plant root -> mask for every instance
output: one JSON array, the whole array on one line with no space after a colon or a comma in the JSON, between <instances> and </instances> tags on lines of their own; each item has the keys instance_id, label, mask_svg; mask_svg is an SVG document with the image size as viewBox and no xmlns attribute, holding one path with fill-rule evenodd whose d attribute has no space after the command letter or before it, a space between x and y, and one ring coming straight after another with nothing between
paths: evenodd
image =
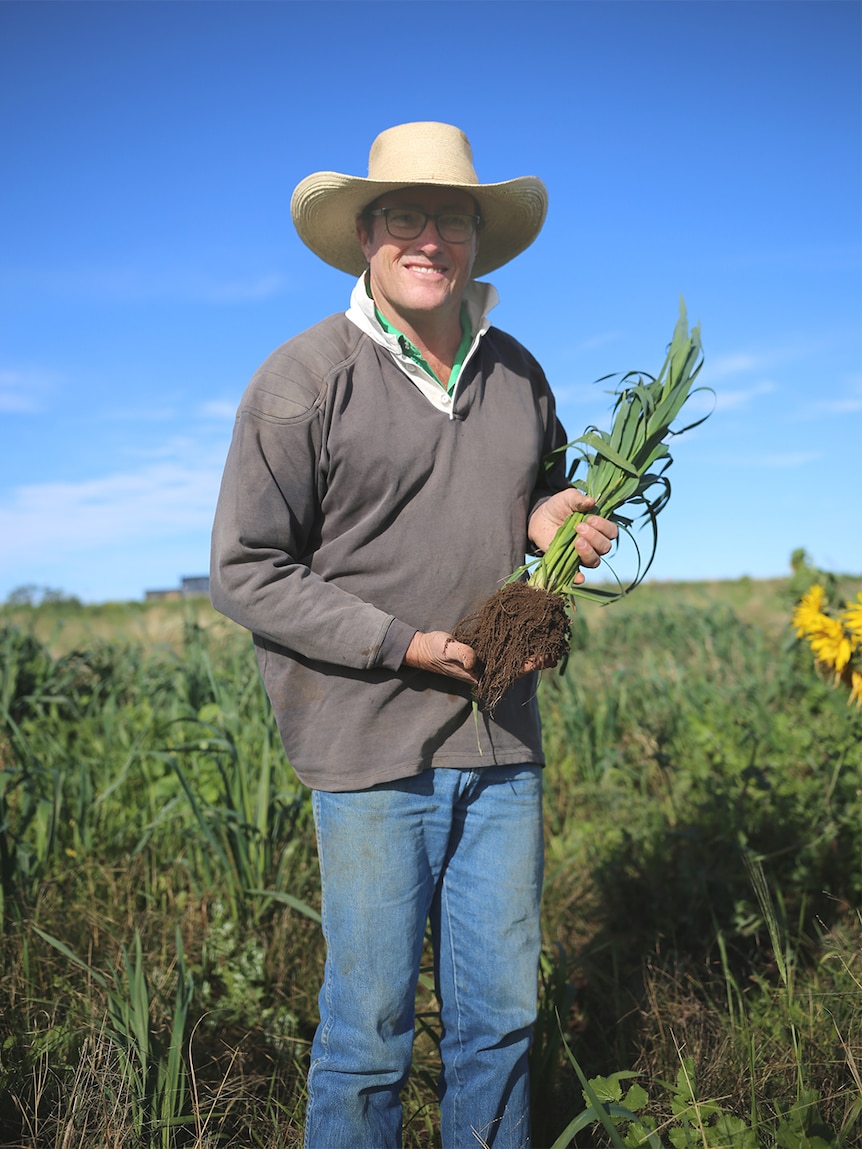
<instances>
[{"instance_id":1,"label":"plant root","mask_svg":"<svg viewBox=\"0 0 862 1149\"><path fill-rule=\"evenodd\" d=\"M571 629L564 597L522 582L513 582L505 585L492 595L478 610L461 621L453 631L454 639L472 646L481 661L481 673L474 691L475 696L491 715L512 684L525 673L525 665L532 662L538 668L553 666L569 652Z\"/></svg>"}]
</instances>

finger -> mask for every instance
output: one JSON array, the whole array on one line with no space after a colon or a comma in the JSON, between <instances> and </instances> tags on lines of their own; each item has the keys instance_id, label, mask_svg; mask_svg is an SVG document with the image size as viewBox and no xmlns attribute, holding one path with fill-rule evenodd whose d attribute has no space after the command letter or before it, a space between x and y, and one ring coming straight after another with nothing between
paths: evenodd
<instances>
[{"instance_id":1,"label":"finger","mask_svg":"<svg viewBox=\"0 0 862 1149\"><path fill-rule=\"evenodd\" d=\"M558 659L547 658L540 656L528 659L524 664L522 673L526 674L535 671L541 671L555 668L558 664Z\"/></svg>"},{"instance_id":2,"label":"finger","mask_svg":"<svg viewBox=\"0 0 862 1149\"><path fill-rule=\"evenodd\" d=\"M434 637L437 641L438 652L436 669L438 673L475 685L478 681L476 670L479 661L476 652L467 644L459 642L446 632L435 632Z\"/></svg>"},{"instance_id":3,"label":"finger","mask_svg":"<svg viewBox=\"0 0 862 1149\"><path fill-rule=\"evenodd\" d=\"M598 515L590 515L578 525L582 533L591 535L594 533L598 536L602 536L612 541L618 537L618 526L615 522Z\"/></svg>"},{"instance_id":4,"label":"finger","mask_svg":"<svg viewBox=\"0 0 862 1149\"><path fill-rule=\"evenodd\" d=\"M596 566L601 562L601 558L609 552L617 535L616 525L603 520L589 520L577 524L575 545L582 562L588 566Z\"/></svg>"},{"instance_id":5,"label":"finger","mask_svg":"<svg viewBox=\"0 0 862 1149\"><path fill-rule=\"evenodd\" d=\"M469 672L476 666L477 656L474 650L469 645L459 642L450 636L444 644L443 657L448 661L453 662Z\"/></svg>"},{"instance_id":6,"label":"finger","mask_svg":"<svg viewBox=\"0 0 862 1149\"><path fill-rule=\"evenodd\" d=\"M595 498L586 495L575 487L567 488L564 493L566 497L565 500L569 507L570 511L577 511L584 512L592 509L595 505Z\"/></svg>"},{"instance_id":7,"label":"finger","mask_svg":"<svg viewBox=\"0 0 862 1149\"><path fill-rule=\"evenodd\" d=\"M575 546L580 558L581 565L592 568L599 566L603 556L609 548L599 546L595 548L586 537L578 536L575 541Z\"/></svg>"},{"instance_id":8,"label":"finger","mask_svg":"<svg viewBox=\"0 0 862 1149\"><path fill-rule=\"evenodd\" d=\"M417 632L413 637L404 658L405 664L414 668L448 676L472 683L477 681L473 668L478 661L476 653L468 645L458 642L447 632L437 631L435 632Z\"/></svg>"}]
</instances>

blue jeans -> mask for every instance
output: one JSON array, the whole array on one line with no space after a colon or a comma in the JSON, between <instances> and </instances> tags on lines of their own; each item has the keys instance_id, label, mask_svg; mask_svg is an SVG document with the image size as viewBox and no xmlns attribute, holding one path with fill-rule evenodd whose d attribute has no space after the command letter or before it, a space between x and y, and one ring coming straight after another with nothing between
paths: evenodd
<instances>
[{"instance_id":1,"label":"blue jeans","mask_svg":"<svg viewBox=\"0 0 862 1149\"><path fill-rule=\"evenodd\" d=\"M434 768L416 777L350 793L313 792L323 892L323 928L327 946L325 977L319 1000L321 1020L312 1046L305 1139L306 1149L396 1149L401 1144L402 1116L400 1094L411 1067L416 989L426 923L430 918L442 1025L440 1095L442 1142L445 1149L526 1149L530 1144L528 1055L536 1012L543 849L540 766L490 766L472 771Z\"/></svg>"}]
</instances>

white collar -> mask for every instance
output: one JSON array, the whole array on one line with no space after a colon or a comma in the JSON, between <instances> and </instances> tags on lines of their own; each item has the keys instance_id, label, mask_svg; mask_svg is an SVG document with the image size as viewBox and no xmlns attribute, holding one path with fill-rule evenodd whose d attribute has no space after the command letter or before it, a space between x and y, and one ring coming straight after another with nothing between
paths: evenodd
<instances>
[{"instance_id":1,"label":"white collar","mask_svg":"<svg viewBox=\"0 0 862 1149\"><path fill-rule=\"evenodd\" d=\"M417 363L403 352L397 337L385 331L377 319L374 302L366 288L366 273L362 273L353 288L346 317L375 342L389 351L399 368L436 408L452 417L454 400L466 365L475 352L481 338L491 325L487 314L499 303L499 295L493 285L473 280L469 282L463 296L473 336L470 348L464 360L453 395L449 395L444 388Z\"/></svg>"}]
</instances>

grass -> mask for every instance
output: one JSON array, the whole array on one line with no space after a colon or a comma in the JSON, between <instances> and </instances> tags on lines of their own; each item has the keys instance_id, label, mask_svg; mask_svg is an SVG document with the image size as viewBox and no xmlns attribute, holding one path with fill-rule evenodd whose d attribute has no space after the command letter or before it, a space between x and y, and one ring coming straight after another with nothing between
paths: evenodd
<instances>
[{"instance_id":1,"label":"grass","mask_svg":"<svg viewBox=\"0 0 862 1149\"><path fill-rule=\"evenodd\" d=\"M206 597L193 596L182 600L168 600L113 602L83 606L70 605L63 602L48 602L35 606L25 605L3 608L4 622L30 632L57 657L99 642L114 642L118 639L149 649L163 645L177 651L183 649L186 630L190 623L205 627L209 633L239 634L239 629L229 620L215 613Z\"/></svg>"},{"instance_id":2,"label":"grass","mask_svg":"<svg viewBox=\"0 0 862 1149\"><path fill-rule=\"evenodd\" d=\"M535 1146L653 1145L793 1149L862 1144L862 716L816 670L787 625L803 567L791 580L646 585L610 609L581 605L567 673L545 675L540 692L548 750L545 933L534 1058ZM301 1144L305 1070L323 964L314 837L307 798L284 760L247 637L217 617L204 600L82 607L58 603L4 609L0 625L0 1145L11 1147L179 1146L281 1149ZM407 1147L438 1145L433 1093L437 1033L433 994L426 975L419 990L415 1072L404 1098Z\"/></svg>"}]
</instances>

